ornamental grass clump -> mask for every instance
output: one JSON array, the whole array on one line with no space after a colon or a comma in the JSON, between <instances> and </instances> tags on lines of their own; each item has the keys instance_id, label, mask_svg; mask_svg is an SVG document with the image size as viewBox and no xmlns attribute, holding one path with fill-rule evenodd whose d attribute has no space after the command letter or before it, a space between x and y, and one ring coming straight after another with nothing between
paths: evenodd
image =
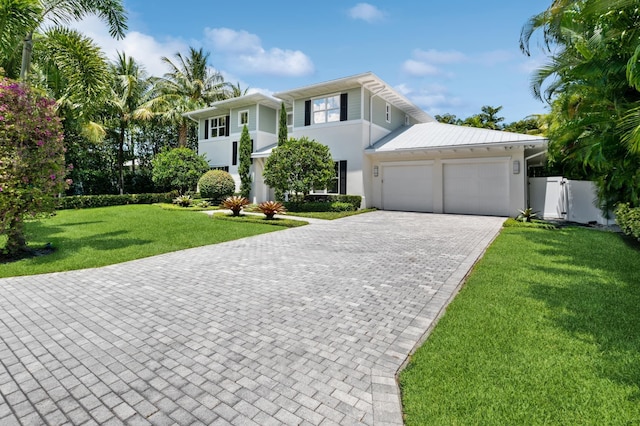
<instances>
[{"instance_id":1,"label":"ornamental grass clump","mask_svg":"<svg viewBox=\"0 0 640 426\"><path fill-rule=\"evenodd\" d=\"M193 199L188 195L182 195L173 199L173 204L175 204L182 207L190 207L193 203Z\"/></svg>"},{"instance_id":2,"label":"ornamental grass clump","mask_svg":"<svg viewBox=\"0 0 640 426\"><path fill-rule=\"evenodd\" d=\"M241 211L244 207L249 204L249 200L247 198L238 196L232 196L225 199L222 204L224 208L231 210L234 216L239 216Z\"/></svg>"},{"instance_id":3,"label":"ornamental grass clump","mask_svg":"<svg viewBox=\"0 0 640 426\"><path fill-rule=\"evenodd\" d=\"M275 201L267 201L260 203L257 207L266 217L267 220L273 219L275 214L286 214L286 209L281 202Z\"/></svg>"}]
</instances>

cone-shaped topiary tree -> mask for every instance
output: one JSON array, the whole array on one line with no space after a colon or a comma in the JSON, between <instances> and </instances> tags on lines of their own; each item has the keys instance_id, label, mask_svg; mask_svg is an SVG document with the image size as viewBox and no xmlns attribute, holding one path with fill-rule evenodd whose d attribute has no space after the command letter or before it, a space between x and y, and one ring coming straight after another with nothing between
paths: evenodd
<instances>
[{"instance_id":1,"label":"cone-shaped topiary tree","mask_svg":"<svg viewBox=\"0 0 640 426\"><path fill-rule=\"evenodd\" d=\"M240 193L242 197L249 198L252 180L251 178L250 169L252 163L251 158L252 149L250 135L246 124L244 124L239 143L239 161L238 172L241 180Z\"/></svg>"}]
</instances>

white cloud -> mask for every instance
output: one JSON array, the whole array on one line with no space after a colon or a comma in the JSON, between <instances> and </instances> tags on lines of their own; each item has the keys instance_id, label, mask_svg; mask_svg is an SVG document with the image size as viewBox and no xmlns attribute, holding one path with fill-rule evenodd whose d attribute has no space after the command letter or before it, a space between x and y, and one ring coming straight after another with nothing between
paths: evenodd
<instances>
[{"instance_id":1,"label":"white cloud","mask_svg":"<svg viewBox=\"0 0 640 426\"><path fill-rule=\"evenodd\" d=\"M418 76L418 77L431 75L431 76L440 74L442 72L436 67L428 63L419 61L413 59L409 59L403 63L402 68L404 72L412 76Z\"/></svg>"},{"instance_id":2,"label":"white cloud","mask_svg":"<svg viewBox=\"0 0 640 426\"><path fill-rule=\"evenodd\" d=\"M468 59L466 55L458 51L439 51L434 49L426 50L416 49L413 53L414 58L418 59L434 64L446 64L463 62Z\"/></svg>"},{"instance_id":3,"label":"white cloud","mask_svg":"<svg viewBox=\"0 0 640 426\"><path fill-rule=\"evenodd\" d=\"M253 74L262 74L280 76L301 76L310 74L314 72L314 65L310 58L301 51L295 50L276 48L265 49L259 37L244 30L238 31L227 28L205 28L205 34L208 44L212 45L218 53L225 55L226 62L238 73Z\"/></svg>"},{"instance_id":4,"label":"white cloud","mask_svg":"<svg viewBox=\"0 0 640 426\"><path fill-rule=\"evenodd\" d=\"M204 32L207 39L212 42L213 47L218 51L225 52L257 52L262 49L260 38L256 35L243 30L241 31L237 31L227 28L205 28Z\"/></svg>"},{"instance_id":5,"label":"white cloud","mask_svg":"<svg viewBox=\"0 0 640 426\"><path fill-rule=\"evenodd\" d=\"M458 97L451 95L449 91L444 85L434 84L415 89L406 84L400 84L394 88L404 95L417 105L424 109L431 114L439 114L445 112L451 112L447 109L459 107L465 103Z\"/></svg>"},{"instance_id":6,"label":"white cloud","mask_svg":"<svg viewBox=\"0 0 640 426\"><path fill-rule=\"evenodd\" d=\"M347 11L352 19L361 20L371 23L382 20L385 15L382 11L375 6L368 3L359 3Z\"/></svg>"},{"instance_id":7,"label":"white cloud","mask_svg":"<svg viewBox=\"0 0 640 426\"><path fill-rule=\"evenodd\" d=\"M96 44L99 45L110 60L114 60L117 56L117 52L124 52L129 56L135 58L137 62L143 65L148 74L157 76L161 76L169 70L160 58L164 56L171 58L178 52L186 52L189 44L179 39L167 38L163 40L158 40L149 35L134 31L127 33L124 39L118 40L111 37L105 24L96 17L90 16L81 21L72 23L71 26L82 33L93 39Z\"/></svg>"}]
</instances>

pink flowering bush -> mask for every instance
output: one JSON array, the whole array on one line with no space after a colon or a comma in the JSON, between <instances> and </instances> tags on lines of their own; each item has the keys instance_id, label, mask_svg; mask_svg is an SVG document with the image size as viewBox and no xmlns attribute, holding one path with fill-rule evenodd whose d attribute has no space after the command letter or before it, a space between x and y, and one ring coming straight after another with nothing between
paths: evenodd
<instances>
[{"instance_id":1,"label":"pink flowering bush","mask_svg":"<svg viewBox=\"0 0 640 426\"><path fill-rule=\"evenodd\" d=\"M0 234L7 235L7 242L3 250L5 254L14 255L21 251L27 250L24 234L24 220L37 214L53 211L55 195L64 190L65 184L64 146L61 122L56 113L55 102L39 96L27 86L5 78L0 78Z\"/></svg>"}]
</instances>

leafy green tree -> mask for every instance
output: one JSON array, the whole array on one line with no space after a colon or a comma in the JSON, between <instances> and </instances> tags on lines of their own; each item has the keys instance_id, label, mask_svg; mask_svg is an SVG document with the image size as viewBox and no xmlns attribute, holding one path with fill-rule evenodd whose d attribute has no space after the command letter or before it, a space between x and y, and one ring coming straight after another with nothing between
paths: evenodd
<instances>
[{"instance_id":1,"label":"leafy green tree","mask_svg":"<svg viewBox=\"0 0 640 426\"><path fill-rule=\"evenodd\" d=\"M20 47L25 35L34 31L38 24L42 11L40 4L33 0L3 0L0 4L0 65L8 77L17 78L19 74L20 64L20 57L21 51Z\"/></svg>"},{"instance_id":2,"label":"leafy green tree","mask_svg":"<svg viewBox=\"0 0 640 426\"><path fill-rule=\"evenodd\" d=\"M140 116L145 116L141 106L144 102L149 90L150 84L145 72L139 64L131 57L127 57L125 53L119 53L116 62L110 66L113 81L111 89L111 95L107 103L112 109L117 125L118 154L119 188L120 194L124 194L124 174L123 170L125 138L130 131L130 127ZM135 167L135 157L131 157L132 167ZM133 147L130 148L133 154Z\"/></svg>"},{"instance_id":3,"label":"leafy green tree","mask_svg":"<svg viewBox=\"0 0 640 426\"><path fill-rule=\"evenodd\" d=\"M221 74L208 66L209 53L205 53L202 49L195 49L191 46L187 58L180 53L175 54L176 62L166 57L162 57L162 61L169 67L170 71L160 78L154 78L154 95L150 101L145 104L145 108L151 113L159 114L167 121L174 124L178 127L178 146L186 147L189 128L195 125L186 117L182 116L186 112L202 108L214 101L227 98L229 94L227 84Z\"/></svg>"},{"instance_id":4,"label":"leafy green tree","mask_svg":"<svg viewBox=\"0 0 640 426\"><path fill-rule=\"evenodd\" d=\"M555 0L548 9L533 17L522 27L521 48L528 55L531 36L541 31L548 48L549 62L533 74L532 87L535 96L552 104L548 130L550 162L559 165L570 174L579 174L596 182L598 188L599 204L604 209L609 209L618 202L629 202L634 206L640 205L640 172L638 166L640 159L640 83L638 61L640 57L640 10L635 0Z\"/></svg>"},{"instance_id":5,"label":"leafy green tree","mask_svg":"<svg viewBox=\"0 0 640 426\"><path fill-rule=\"evenodd\" d=\"M458 118L457 117L456 115L448 113L444 113L446 114L439 115L435 115L434 117L438 122L446 124L453 124L458 125L462 124L462 120Z\"/></svg>"},{"instance_id":6,"label":"leafy green tree","mask_svg":"<svg viewBox=\"0 0 640 426\"><path fill-rule=\"evenodd\" d=\"M152 175L153 182L164 189L177 189L181 195L191 190L195 190L198 180L203 174L209 170L209 166L203 155L201 157L192 150L188 148L176 148L171 150L159 153L152 161L153 170Z\"/></svg>"},{"instance_id":7,"label":"leafy green tree","mask_svg":"<svg viewBox=\"0 0 640 426\"><path fill-rule=\"evenodd\" d=\"M334 162L332 158L328 147L314 140L303 137L299 139L290 138L286 143L275 148L266 161L263 175L265 184L273 188L280 193L288 192L294 199L302 199L315 188L327 188L335 174Z\"/></svg>"},{"instance_id":8,"label":"leafy green tree","mask_svg":"<svg viewBox=\"0 0 640 426\"><path fill-rule=\"evenodd\" d=\"M24 220L40 213L54 211L54 196L63 190L65 170L62 128L60 121L56 114L55 101L39 97L25 85L6 79L0 79L0 233L7 236L4 252L13 256L28 250L24 233Z\"/></svg>"},{"instance_id":9,"label":"leafy green tree","mask_svg":"<svg viewBox=\"0 0 640 426\"><path fill-rule=\"evenodd\" d=\"M239 163L238 170L241 182L240 193L242 197L249 198L252 180L251 178L250 169L252 162L251 158L252 150L252 145L247 125L245 124L242 131L239 143Z\"/></svg>"},{"instance_id":10,"label":"leafy green tree","mask_svg":"<svg viewBox=\"0 0 640 426\"><path fill-rule=\"evenodd\" d=\"M281 103L279 121L278 136L278 140L277 144L280 146L286 142L288 138L287 115L286 108L284 102Z\"/></svg>"}]
</instances>

